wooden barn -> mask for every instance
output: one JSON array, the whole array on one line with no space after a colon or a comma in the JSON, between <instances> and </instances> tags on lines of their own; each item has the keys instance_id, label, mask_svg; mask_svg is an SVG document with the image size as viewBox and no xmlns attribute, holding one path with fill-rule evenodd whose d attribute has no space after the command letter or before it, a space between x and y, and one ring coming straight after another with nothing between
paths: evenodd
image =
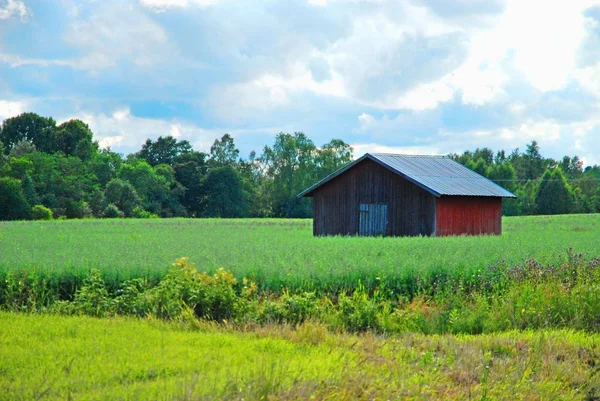
<instances>
[{"instance_id":1,"label":"wooden barn","mask_svg":"<svg viewBox=\"0 0 600 401\"><path fill-rule=\"evenodd\" d=\"M423 156L388 154L371 154L367 153L299 194L298 197L312 197L314 214L313 231L315 236L331 235L392 236L433 236L494 234L499 236L502 231L502 199L516 197L512 193L446 156Z\"/></svg>"}]
</instances>

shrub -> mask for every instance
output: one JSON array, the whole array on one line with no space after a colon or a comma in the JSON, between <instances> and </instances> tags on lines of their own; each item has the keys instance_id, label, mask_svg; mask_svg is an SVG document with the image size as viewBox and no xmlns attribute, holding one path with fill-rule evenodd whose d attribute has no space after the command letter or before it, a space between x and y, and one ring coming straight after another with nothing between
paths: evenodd
<instances>
[{"instance_id":1,"label":"shrub","mask_svg":"<svg viewBox=\"0 0 600 401\"><path fill-rule=\"evenodd\" d=\"M73 300L72 305L75 313L77 313L99 317L105 316L114 311L113 307L113 303L108 291L105 283L97 269L93 269L88 278L84 281L84 285L78 290Z\"/></svg>"},{"instance_id":2,"label":"shrub","mask_svg":"<svg viewBox=\"0 0 600 401\"><path fill-rule=\"evenodd\" d=\"M221 321L235 317L237 296L235 289L237 281L231 273L220 268L213 276L206 273L199 273L193 264L189 262L189 258L181 258L174 263L165 277L158 285L148 292L148 300L152 313L160 317L171 319L179 317L186 308L191 308L197 317L212 320Z\"/></svg>"},{"instance_id":3,"label":"shrub","mask_svg":"<svg viewBox=\"0 0 600 401\"><path fill-rule=\"evenodd\" d=\"M32 218L35 220L51 220L53 219L53 215L52 210L42 205L35 205L32 209Z\"/></svg>"},{"instance_id":4,"label":"shrub","mask_svg":"<svg viewBox=\"0 0 600 401\"><path fill-rule=\"evenodd\" d=\"M141 207L140 206L136 206L133 210L132 215L132 217L138 218L149 219L159 218L160 217L156 214L145 210Z\"/></svg>"},{"instance_id":5,"label":"shrub","mask_svg":"<svg viewBox=\"0 0 600 401\"><path fill-rule=\"evenodd\" d=\"M67 218L74 219L88 218L93 216L92 210L87 202L83 201L74 201L67 198L66 205L66 214Z\"/></svg>"},{"instance_id":6,"label":"shrub","mask_svg":"<svg viewBox=\"0 0 600 401\"><path fill-rule=\"evenodd\" d=\"M344 328L350 331L364 331L368 330L381 331L383 327L382 322L384 320L382 314L389 314L388 304L383 300L381 300L376 296L370 298L361 282L351 296L344 294L340 295L338 301L338 316Z\"/></svg>"},{"instance_id":7,"label":"shrub","mask_svg":"<svg viewBox=\"0 0 600 401\"><path fill-rule=\"evenodd\" d=\"M103 217L108 218L122 218L124 217L124 213L118 209L116 205L112 204L110 204L104 209L103 213Z\"/></svg>"}]
</instances>

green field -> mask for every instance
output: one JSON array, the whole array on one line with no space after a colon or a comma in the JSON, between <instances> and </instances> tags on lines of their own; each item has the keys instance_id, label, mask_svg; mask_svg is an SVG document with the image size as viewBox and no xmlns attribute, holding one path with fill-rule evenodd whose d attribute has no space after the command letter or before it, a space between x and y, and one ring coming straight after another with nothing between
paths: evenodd
<instances>
[{"instance_id":1,"label":"green field","mask_svg":"<svg viewBox=\"0 0 600 401\"><path fill-rule=\"evenodd\" d=\"M360 336L330 333L322 326L311 324L292 329L279 326L235 332L213 326L170 324L149 320L121 319L101 319L0 313L0 400L67 399L79 400L128 399L211 400L215 399L242 400L308 399L321 400L450 399L463 400L594 400L599 396L600 380L598 373L600 336L566 331L533 332L523 333L512 332L491 336L426 336L413 334L389 338L370 335Z\"/></svg>"},{"instance_id":2,"label":"green field","mask_svg":"<svg viewBox=\"0 0 600 401\"><path fill-rule=\"evenodd\" d=\"M0 223L0 385L0 400L59 399L169 399L192 400L232 399L257 400L294 399L361 400L383 399L532 400L595 400L600 398L600 231L600 215L506 218L502 237L408 238L313 238L310 220L95 220Z\"/></svg>"},{"instance_id":3,"label":"green field","mask_svg":"<svg viewBox=\"0 0 600 401\"><path fill-rule=\"evenodd\" d=\"M360 280L369 289L384 282L387 287L402 293L418 278L448 276L468 281L492 265L504 262L510 266L521 264L530 258L546 263L558 264L565 261L569 247L590 257L600 256L600 215L573 215L546 217L517 217L504 219L504 235L496 237L400 238L312 237L310 220L219 220L201 219L137 220L92 220L37 222L0 222L0 274L17 270L34 270L55 276L86 276L93 267L99 269L107 281L119 282L132 277L161 278L176 258L188 256L200 271L212 272L221 267L231 270L237 278L249 277L255 280L261 288L279 292L284 286L291 289L335 291L354 288Z\"/></svg>"}]
</instances>

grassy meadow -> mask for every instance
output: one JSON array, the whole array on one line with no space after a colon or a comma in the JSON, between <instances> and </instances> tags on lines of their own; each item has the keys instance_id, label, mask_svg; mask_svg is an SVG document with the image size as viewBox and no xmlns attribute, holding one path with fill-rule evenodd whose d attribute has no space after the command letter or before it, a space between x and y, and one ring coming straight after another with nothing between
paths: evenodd
<instances>
[{"instance_id":1,"label":"grassy meadow","mask_svg":"<svg viewBox=\"0 0 600 401\"><path fill-rule=\"evenodd\" d=\"M255 281L262 290L279 291L285 288L294 290L335 292L344 289L354 289L359 281L369 289L383 285L400 294L410 292L416 281L448 276L468 282L484 272L489 266L501 263L512 266L534 259L543 264L557 264L566 261L568 247L592 257L600 256L600 215L545 216L504 218L504 234L498 237L395 238L313 237L311 220L230 220L208 219L129 220L84 220L37 222L0 222L0 274L11 271L28 270L55 277L78 279L85 276L93 269L99 269L109 283L118 283L124 280L137 277L156 279L162 278L175 258L188 257L202 271L213 272L220 268L228 269L238 278L247 277Z\"/></svg>"},{"instance_id":2,"label":"grassy meadow","mask_svg":"<svg viewBox=\"0 0 600 401\"><path fill-rule=\"evenodd\" d=\"M569 331L511 332L496 335L464 336L428 336L413 334L394 337L332 333L318 324L304 324L293 329L286 326L256 327L240 331L196 322L169 324L160 321L117 318L108 319L0 313L0 400L65 399L81 400L126 399L212 400L217 399L240 400L310 399L317 400L374 400L397 399L426 400L594 400L600 395L600 379L597 368L600 363L600 336Z\"/></svg>"},{"instance_id":3,"label":"grassy meadow","mask_svg":"<svg viewBox=\"0 0 600 401\"><path fill-rule=\"evenodd\" d=\"M277 399L356 400L400 399L511 400L600 400L600 215L569 216L504 218L504 235L495 237L389 238L312 237L310 220L95 220L0 223L0 400L65 399L273 400Z\"/></svg>"}]
</instances>

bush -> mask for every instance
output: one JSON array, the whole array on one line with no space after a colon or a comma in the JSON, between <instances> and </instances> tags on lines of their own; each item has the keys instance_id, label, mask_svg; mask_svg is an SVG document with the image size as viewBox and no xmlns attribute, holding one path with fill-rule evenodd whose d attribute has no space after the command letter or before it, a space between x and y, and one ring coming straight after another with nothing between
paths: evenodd
<instances>
[{"instance_id":1,"label":"bush","mask_svg":"<svg viewBox=\"0 0 600 401\"><path fill-rule=\"evenodd\" d=\"M32 209L32 218L35 220L51 220L53 219L53 215L52 210L42 205L35 205Z\"/></svg>"},{"instance_id":2,"label":"bush","mask_svg":"<svg viewBox=\"0 0 600 401\"><path fill-rule=\"evenodd\" d=\"M230 272L220 269L213 275L198 272L194 265L190 263L188 258L181 258L176 261L160 284L147 292L148 300L152 313L160 317L170 319L178 318L188 308L192 309L197 317L212 320L221 321L236 317L236 302L239 298L235 290L237 280Z\"/></svg>"},{"instance_id":3,"label":"bush","mask_svg":"<svg viewBox=\"0 0 600 401\"><path fill-rule=\"evenodd\" d=\"M364 331L368 330L381 331L383 326L384 315L390 314L386 301L378 299L378 296L370 297L361 283L359 283L357 288L350 297L343 293L339 297L338 306L339 308L338 315L343 327L349 331Z\"/></svg>"},{"instance_id":4,"label":"bush","mask_svg":"<svg viewBox=\"0 0 600 401\"><path fill-rule=\"evenodd\" d=\"M113 311L113 304L105 284L98 270L94 269L91 272L89 277L85 280L84 284L76 294L73 300L72 305L74 312L92 316L101 317L106 316Z\"/></svg>"},{"instance_id":5,"label":"bush","mask_svg":"<svg viewBox=\"0 0 600 401\"><path fill-rule=\"evenodd\" d=\"M123 212L119 210L117 206L113 204L109 204L104 210L103 213L103 217L108 218L121 218L125 217Z\"/></svg>"},{"instance_id":6,"label":"bush","mask_svg":"<svg viewBox=\"0 0 600 401\"><path fill-rule=\"evenodd\" d=\"M93 217L92 210L87 202L83 201L74 201L70 199L67 199L65 205L66 205L65 212L67 218L72 219L79 219Z\"/></svg>"},{"instance_id":7,"label":"bush","mask_svg":"<svg viewBox=\"0 0 600 401\"><path fill-rule=\"evenodd\" d=\"M132 215L132 217L136 218L151 219L158 218L160 217L156 214L145 210L141 207L140 206L136 206L133 210Z\"/></svg>"}]
</instances>

